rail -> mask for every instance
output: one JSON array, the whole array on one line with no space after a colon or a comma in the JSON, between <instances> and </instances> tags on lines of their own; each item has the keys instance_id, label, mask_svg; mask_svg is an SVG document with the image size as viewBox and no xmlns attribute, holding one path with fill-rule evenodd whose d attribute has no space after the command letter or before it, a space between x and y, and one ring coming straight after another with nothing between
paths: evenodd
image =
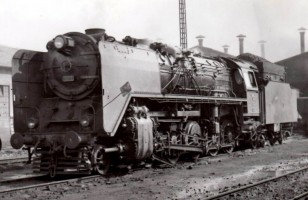
<instances>
[{"instance_id":1,"label":"rail","mask_svg":"<svg viewBox=\"0 0 308 200\"><path fill-rule=\"evenodd\" d=\"M308 192L305 192L293 198L292 200L298 200L308 196Z\"/></svg>"},{"instance_id":2,"label":"rail","mask_svg":"<svg viewBox=\"0 0 308 200\"><path fill-rule=\"evenodd\" d=\"M261 181L242 187L228 191L224 192L214 196L206 198L205 200L211 200L216 199L227 196L231 194L235 193L251 188L267 183L280 179L287 176L301 172L308 170L308 167L306 167L286 174L271 178ZM293 199L299 199L303 197L301 196L300 197L296 197ZM300 195L308 195L303 193L303 194Z\"/></svg>"},{"instance_id":3,"label":"rail","mask_svg":"<svg viewBox=\"0 0 308 200\"><path fill-rule=\"evenodd\" d=\"M4 159L0 160L0 165L4 165L13 164L27 162L28 160L28 158L26 157L22 157L20 158L6 159Z\"/></svg>"},{"instance_id":4,"label":"rail","mask_svg":"<svg viewBox=\"0 0 308 200\"><path fill-rule=\"evenodd\" d=\"M92 175L90 176L78 178L75 178L63 180L55 181L44 183L36 184L25 186L18 187L5 189L1 190L0 189L0 194L8 193L13 192L19 191L36 188L49 186L54 185L62 184L66 183L70 183L79 182L81 181L93 179L101 177L100 175Z\"/></svg>"}]
</instances>

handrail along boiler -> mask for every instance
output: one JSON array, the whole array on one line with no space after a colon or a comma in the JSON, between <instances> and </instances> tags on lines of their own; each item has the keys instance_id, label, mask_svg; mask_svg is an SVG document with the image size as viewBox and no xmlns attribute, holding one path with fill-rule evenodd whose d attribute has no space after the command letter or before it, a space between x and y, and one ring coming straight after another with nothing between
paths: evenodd
<instances>
[{"instance_id":1,"label":"handrail along boiler","mask_svg":"<svg viewBox=\"0 0 308 200\"><path fill-rule=\"evenodd\" d=\"M34 156L33 161L34 171L48 173L53 176L56 174L89 173L96 171L101 174L105 174L111 164L122 162L134 162L150 159L154 159L173 165L183 153L193 158L207 154L216 155L220 149L230 153L238 144L247 143L254 147L263 146L267 138L273 145L277 140L282 143L282 133L292 129L292 122L296 121L296 94L285 81L285 72L282 67L246 54L241 58L203 57L186 50L177 49L164 44L127 36L121 41L116 41L114 37L108 36L103 29L89 29L84 33L72 32L57 36L47 44L48 52L20 50L15 54L12 61L13 67L14 123L15 133L11 138L11 145L17 149L24 147L29 149Z\"/></svg>"}]
</instances>

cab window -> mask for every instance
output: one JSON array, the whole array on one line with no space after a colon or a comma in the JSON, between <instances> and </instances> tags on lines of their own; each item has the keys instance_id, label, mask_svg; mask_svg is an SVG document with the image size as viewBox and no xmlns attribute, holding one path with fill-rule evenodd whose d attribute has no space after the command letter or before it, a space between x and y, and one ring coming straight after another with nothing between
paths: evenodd
<instances>
[{"instance_id":1,"label":"cab window","mask_svg":"<svg viewBox=\"0 0 308 200\"><path fill-rule=\"evenodd\" d=\"M243 74L247 90L248 89L257 89L257 84L254 73L251 71L243 71Z\"/></svg>"},{"instance_id":2,"label":"cab window","mask_svg":"<svg viewBox=\"0 0 308 200\"><path fill-rule=\"evenodd\" d=\"M257 87L256 81L254 76L253 72L248 72L248 74L251 86L253 87Z\"/></svg>"}]
</instances>

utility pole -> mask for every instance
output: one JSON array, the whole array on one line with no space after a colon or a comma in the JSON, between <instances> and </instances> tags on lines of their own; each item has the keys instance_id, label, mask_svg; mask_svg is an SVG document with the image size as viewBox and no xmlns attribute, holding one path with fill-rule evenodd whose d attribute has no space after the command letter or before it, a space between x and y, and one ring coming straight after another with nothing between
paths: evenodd
<instances>
[{"instance_id":1,"label":"utility pole","mask_svg":"<svg viewBox=\"0 0 308 200\"><path fill-rule=\"evenodd\" d=\"M180 34L180 46L184 49L188 48L187 47L187 32L186 15L186 5L185 0L179 0L179 18Z\"/></svg>"}]
</instances>

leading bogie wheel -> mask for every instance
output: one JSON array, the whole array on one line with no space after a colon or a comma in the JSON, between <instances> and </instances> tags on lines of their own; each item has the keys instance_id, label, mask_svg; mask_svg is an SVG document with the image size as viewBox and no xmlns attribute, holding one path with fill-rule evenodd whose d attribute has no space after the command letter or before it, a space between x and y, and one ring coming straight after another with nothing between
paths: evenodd
<instances>
[{"instance_id":1,"label":"leading bogie wheel","mask_svg":"<svg viewBox=\"0 0 308 200\"><path fill-rule=\"evenodd\" d=\"M93 150L92 156L92 160L93 166L94 171L101 175L106 175L109 169L110 165L110 160L107 155L103 151L103 147L101 146L96 146Z\"/></svg>"}]
</instances>

